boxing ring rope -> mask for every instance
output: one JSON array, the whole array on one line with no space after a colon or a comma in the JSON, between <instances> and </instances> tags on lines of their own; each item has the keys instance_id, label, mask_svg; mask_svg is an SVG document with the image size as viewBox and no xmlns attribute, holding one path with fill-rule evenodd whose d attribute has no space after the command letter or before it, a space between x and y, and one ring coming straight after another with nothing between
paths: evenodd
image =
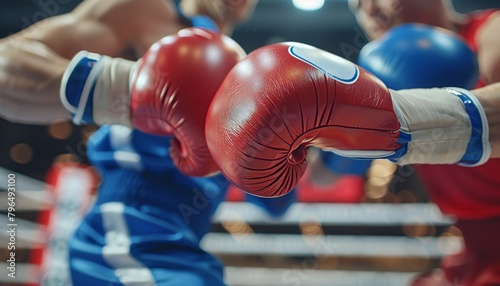
<instances>
[{"instance_id":1,"label":"boxing ring rope","mask_svg":"<svg viewBox=\"0 0 500 286\"><path fill-rule=\"evenodd\" d=\"M428 203L394 204L382 204L362 203L358 204L312 203L296 203L292 205L285 215L277 219L270 218L256 206L248 203L228 202L222 202L214 216L214 222L229 221L243 221L253 224L265 224L272 225L277 223L282 224L294 225L310 221L320 221L322 225L347 225L351 226L356 225L389 226L408 224L431 224L436 226L453 224L453 219L442 215L439 209L434 204Z\"/></svg>"},{"instance_id":2,"label":"boxing ring rope","mask_svg":"<svg viewBox=\"0 0 500 286\"><path fill-rule=\"evenodd\" d=\"M316 248L318 244L322 244L322 251L329 255L342 256L412 257L439 257L448 252L447 248L454 247L461 242L455 237L418 237L414 238L410 237L377 236L363 235L310 235L288 234L265 234L253 233L249 234L241 233L237 234L215 233L208 233L202 241L203 248L210 252L218 254L251 255L269 255L312 256L318 254ZM18 238L16 246L25 249L36 248L45 243L43 227L29 220L18 219ZM0 239L4 240L7 235L5 231L0 234ZM2 222L7 220L6 215L0 215Z\"/></svg>"},{"instance_id":3,"label":"boxing ring rope","mask_svg":"<svg viewBox=\"0 0 500 286\"><path fill-rule=\"evenodd\" d=\"M414 277L416 273L394 272L354 271L323 270L309 269L295 270L281 268L275 269L264 268L226 267L225 272L228 284L233 285L248 285L249 280L254 285L270 286L279 285L304 285L327 286L335 285L350 286L365 285L380 286L398 286L407 285ZM331 283L335 280L335 284Z\"/></svg>"},{"instance_id":4,"label":"boxing ring rope","mask_svg":"<svg viewBox=\"0 0 500 286\"><path fill-rule=\"evenodd\" d=\"M323 234L322 227L339 227L346 226L358 228L368 227L398 227L406 225L430 225L438 227L450 227L453 223L453 219L442 215L435 205L426 203L402 204L317 204L295 203L284 216L278 219L270 218L256 206L245 202L223 202L214 216L213 223L223 227L226 231L212 232L206 235L202 241L202 247L208 251L223 258L260 257L302 258L297 263L287 266L279 265L268 268L257 265L240 265L236 266L226 262L225 272L227 283L231 285L289 285L285 281L302 281L303 285L327 285L325 281L342 281L342 285L405 285L418 273L411 271L378 271L331 269L322 269L318 266L322 259L355 257L359 258L438 259L445 255L456 252L461 247L461 238L453 236L438 236L426 235L417 237L380 235L347 235ZM16 212L41 211L52 207L52 195L48 190L48 185L17 173L17 183ZM46 242L45 228L37 223L24 219L17 218L18 229L17 236L17 248L22 249L33 249L43 246ZM18 263L18 279L14 280L0 276L0 283L12 282L21 283L34 282L32 273L39 271L38 266L26 263ZM299 226L300 233L260 233L252 230L255 225L276 227ZM7 176L11 171L0 168L0 212L5 213L7 209L5 189ZM6 231L2 230L6 223L0 227L0 243L8 239ZM6 222L7 216L1 213L0 220ZM0 262L0 269L7 266L5 262ZM1 248L5 247L3 242Z\"/></svg>"}]
</instances>

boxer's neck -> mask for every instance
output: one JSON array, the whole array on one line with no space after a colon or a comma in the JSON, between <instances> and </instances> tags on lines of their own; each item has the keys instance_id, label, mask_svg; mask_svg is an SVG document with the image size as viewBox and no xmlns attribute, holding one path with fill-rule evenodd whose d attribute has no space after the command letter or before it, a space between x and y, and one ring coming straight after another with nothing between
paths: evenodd
<instances>
[{"instance_id":1,"label":"boxer's neck","mask_svg":"<svg viewBox=\"0 0 500 286\"><path fill-rule=\"evenodd\" d=\"M459 33L462 27L465 22L465 18L464 15L458 13L449 2L441 2L441 4L437 4L436 7L433 7L432 11L428 11L426 15L426 23L427 24L443 28L454 32Z\"/></svg>"},{"instance_id":2,"label":"boxer's neck","mask_svg":"<svg viewBox=\"0 0 500 286\"><path fill-rule=\"evenodd\" d=\"M204 15L210 17L215 23L222 32L227 35L231 35L234 29L234 24L231 22L224 19L223 15L213 15L217 14L214 8L214 11L196 3L195 1L181 1L180 5L182 11L186 16L190 17L198 15Z\"/></svg>"}]
</instances>

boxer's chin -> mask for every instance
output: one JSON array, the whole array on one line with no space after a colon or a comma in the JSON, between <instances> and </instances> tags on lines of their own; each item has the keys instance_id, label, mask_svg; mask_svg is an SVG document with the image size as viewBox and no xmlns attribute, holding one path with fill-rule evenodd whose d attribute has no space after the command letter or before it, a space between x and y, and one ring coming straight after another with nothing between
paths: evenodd
<instances>
[{"instance_id":1,"label":"boxer's chin","mask_svg":"<svg viewBox=\"0 0 500 286\"><path fill-rule=\"evenodd\" d=\"M365 28L365 33L369 39L370 40L376 40L383 36L387 29L384 29L376 24L372 25L371 25Z\"/></svg>"}]
</instances>

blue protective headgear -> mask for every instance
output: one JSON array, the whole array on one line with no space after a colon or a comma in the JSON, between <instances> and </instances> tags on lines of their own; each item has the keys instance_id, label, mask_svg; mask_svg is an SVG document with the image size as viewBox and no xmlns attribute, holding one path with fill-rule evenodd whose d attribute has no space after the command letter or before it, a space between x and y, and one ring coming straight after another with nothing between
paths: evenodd
<instances>
[{"instance_id":1,"label":"blue protective headgear","mask_svg":"<svg viewBox=\"0 0 500 286\"><path fill-rule=\"evenodd\" d=\"M472 89L477 83L479 75L479 70L476 55L467 44L457 35L443 29L421 24L404 24L388 31L381 39L370 42L362 48L358 58L358 64L379 78L390 88L396 90L414 88L457 87Z\"/></svg>"}]
</instances>

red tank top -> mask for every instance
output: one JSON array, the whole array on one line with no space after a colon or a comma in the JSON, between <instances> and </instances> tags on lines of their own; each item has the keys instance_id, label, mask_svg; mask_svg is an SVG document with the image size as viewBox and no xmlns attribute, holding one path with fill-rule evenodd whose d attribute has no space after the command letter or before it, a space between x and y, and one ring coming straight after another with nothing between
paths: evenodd
<instances>
[{"instance_id":1,"label":"red tank top","mask_svg":"<svg viewBox=\"0 0 500 286\"><path fill-rule=\"evenodd\" d=\"M482 219L500 216L500 159L491 159L486 164L476 167L462 167L454 165L419 165L415 166L417 171L427 188L429 195L440 208L442 212L455 216L461 219ZM474 12L468 15L467 22L460 33L474 51L477 52L476 35L481 26L485 23L489 16L493 14L496 10L487 10ZM479 81L478 86L483 86L485 82Z\"/></svg>"}]
</instances>

